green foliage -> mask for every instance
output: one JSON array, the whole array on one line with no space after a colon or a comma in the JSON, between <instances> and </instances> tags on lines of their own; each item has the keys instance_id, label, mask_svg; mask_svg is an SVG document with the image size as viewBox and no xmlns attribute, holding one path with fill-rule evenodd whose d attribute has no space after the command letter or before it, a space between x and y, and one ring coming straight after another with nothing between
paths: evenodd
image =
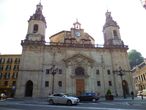
<instances>
[{"instance_id":1,"label":"green foliage","mask_svg":"<svg viewBox=\"0 0 146 110\"><path fill-rule=\"evenodd\" d=\"M108 89L106 95L112 95L111 91L112 90Z\"/></svg>"},{"instance_id":2,"label":"green foliage","mask_svg":"<svg viewBox=\"0 0 146 110\"><path fill-rule=\"evenodd\" d=\"M133 49L134 50L129 51L128 53L128 57L131 68L131 69L137 65L143 62L144 60L144 59L141 54L141 53Z\"/></svg>"}]
</instances>

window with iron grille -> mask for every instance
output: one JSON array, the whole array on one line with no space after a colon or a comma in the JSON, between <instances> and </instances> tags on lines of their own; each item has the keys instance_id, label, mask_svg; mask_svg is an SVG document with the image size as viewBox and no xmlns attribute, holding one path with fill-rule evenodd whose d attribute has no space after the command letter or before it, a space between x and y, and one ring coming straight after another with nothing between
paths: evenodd
<instances>
[{"instance_id":1,"label":"window with iron grille","mask_svg":"<svg viewBox=\"0 0 146 110\"><path fill-rule=\"evenodd\" d=\"M49 87L49 81L45 81L45 87Z\"/></svg>"},{"instance_id":2,"label":"window with iron grille","mask_svg":"<svg viewBox=\"0 0 146 110\"><path fill-rule=\"evenodd\" d=\"M108 82L110 87L111 85L112 87L112 82L111 81Z\"/></svg>"},{"instance_id":3,"label":"window with iron grille","mask_svg":"<svg viewBox=\"0 0 146 110\"><path fill-rule=\"evenodd\" d=\"M59 81L58 84L59 87L62 87L62 81Z\"/></svg>"},{"instance_id":4,"label":"window with iron grille","mask_svg":"<svg viewBox=\"0 0 146 110\"><path fill-rule=\"evenodd\" d=\"M99 75L100 74L99 70L96 70L96 74Z\"/></svg>"},{"instance_id":5,"label":"window with iron grille","mask_svg":"<svg viewBox=\"0 0 146 110\"><path fill-rule=\"evenodd\" d=\"M101 85L100 81L97 81L97 86L101 86Z\"/></svg>"},{"instance_id":6,"label":"window with iron grille","mask_svg":"<svg viewBox=\"0 0 146 110\"><path fill-rule=\"evenodd\" d=\"M111 73L109 69L107 71L108 76L109 75L111 74Z\"/></svg>"}]
</instances>

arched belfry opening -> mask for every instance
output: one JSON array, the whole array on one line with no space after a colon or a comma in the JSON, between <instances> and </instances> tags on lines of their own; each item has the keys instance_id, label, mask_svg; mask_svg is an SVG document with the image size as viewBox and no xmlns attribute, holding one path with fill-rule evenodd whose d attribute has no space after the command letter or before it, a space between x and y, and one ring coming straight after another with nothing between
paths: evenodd
<instances>
[{"instance_id":1,"label":"arched belfry opening","mask_svg":"<svg viewBox=\"0 0 146 110\"><path fill-rule=\"evenodd\" d=\"M35 24L33 28L33 33L37 33L38 31L38 24Z\"/></svg>"},{"instance_id":2,"label":"arched belfry opening","mask_svg":"<svg viewBox=\"0 0 146 110\"><path fill-rule=\"evenodd\" d=\"M26 82L25 87L25 97L32 97L33 93L33 82L30 80Z\"/></svg>"}]
</instances>

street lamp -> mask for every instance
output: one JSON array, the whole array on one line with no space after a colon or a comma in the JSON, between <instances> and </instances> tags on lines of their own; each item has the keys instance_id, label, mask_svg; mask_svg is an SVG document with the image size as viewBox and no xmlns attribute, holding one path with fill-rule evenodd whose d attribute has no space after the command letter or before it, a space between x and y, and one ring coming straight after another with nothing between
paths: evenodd
<instances>
[{"instance_id":1,"label":"street lamp","mask_svg":"<svg viewBox=\"0 0 146 110\"><path fill-rule=\"evenodd\" d=\"M123 93L123 97L126 98L126 91L124 90L125 82L123 81L123 77L125 74L125 72L131 72L129 71L124 70L120 67L119 66L119 70L115 70L113 71L114 75L116 72L118 76L119 75L121 79L122 89Z\"/></svg>"},{"instance_id":2,"label":"street lamp","mask_svg":"<svg viewBox=\"0 0 146 110\"><path fill-rule=\"evenodd\" d=\"M53 66L49 69L48 69L50 74L52 75L52 94L54 94L54 77L58 71L58 68L55 67L55 65L51 65Z\"/></svg>"}]
</instances>

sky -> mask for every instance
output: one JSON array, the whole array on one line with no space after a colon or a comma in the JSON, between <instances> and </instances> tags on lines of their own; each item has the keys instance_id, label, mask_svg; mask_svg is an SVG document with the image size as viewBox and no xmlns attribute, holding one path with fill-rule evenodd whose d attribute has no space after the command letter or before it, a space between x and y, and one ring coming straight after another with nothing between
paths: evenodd
<instances>
[{"instance_id":1,"label":"sky","mask_svg":"<svg viewBox=\"0 0 146 110\"><path fill-rule=\"evenodd\" d=\"M63 30L69 30L73 27L73 23L78 19L81 24L82 29L94 38L96 44L103 44L103 34L102 30L105 22L105 12L110 11L113 18L118 24L120 26L120 30L121 38L124 42L124 44L129 46L129 51L134 49L141 53L144 58L146 58L146 48L145 50L146 44L146 10L142 6L140 0L41 0L41 3L43 6L43 13L46 19L47 23L46 36L45 38L48 43L50 36ZM28 27L28 20L34 13L36 9L36 5L40 2L40 0L0 0L0 54L21 54L22 50L21 44L21 40L24 40L26 36Z\"/></svg>"}]
</instances>

